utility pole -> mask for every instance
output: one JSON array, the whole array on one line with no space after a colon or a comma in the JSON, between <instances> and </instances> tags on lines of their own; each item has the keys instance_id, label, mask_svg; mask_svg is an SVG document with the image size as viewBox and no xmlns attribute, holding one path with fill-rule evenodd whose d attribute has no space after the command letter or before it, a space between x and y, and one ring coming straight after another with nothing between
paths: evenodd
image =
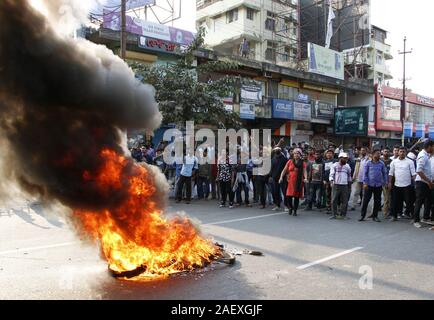
<instances>
[{"instance_id":1,"label":"utility pole","mask_svg":"<svg viewBox=\"0 0 434 320\"><path fill-rule=\"evenodd\" d=\"M406 51L406 45L407 39L408 38L404 37L404 48L403 52L399 52L400 55L403 55L403 94L401 110L401 116L403 129L402 140L402 144L404 147L405 142L404 127L406 112L406 55L412 53L412 50L408 51Z\"/></svg>"},{"instance_id":2,"label":"utility pole","mask_svg":"<svg viewBox=\"0 0 434 320\"><path fill-rule=\"evenodd\" d=\"M121 37L120 35L121 43L121 57L124 61L126 58L126 48L127 42L126 23L126 4L127 0L122 0L121 3Z\"/></svg>"}]
</instances>

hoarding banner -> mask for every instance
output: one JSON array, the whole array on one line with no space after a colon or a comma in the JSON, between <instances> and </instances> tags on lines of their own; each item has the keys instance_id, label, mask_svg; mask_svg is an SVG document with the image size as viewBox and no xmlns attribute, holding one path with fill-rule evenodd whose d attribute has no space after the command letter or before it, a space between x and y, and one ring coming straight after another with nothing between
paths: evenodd
<instances>
[{"instance_id":1,"label":"hoarding banner","mask_svg":"<svg viewBox=\"0 0 434 320\"><path fill-rule=\"evenodd\" d=\"M127 32L143 36L161 40L169 41L181 45L190 45L194 41L195 35L191 32L144 20L127 15L126 20L126 28ZM121 27L121 18L119 12L112 12L104 9L103 27L109 29L116 31L120 31Z\"/></svg>"},{"instance_id":2,"label":"hoarding banner","mask_svg":"<svg viewBox=\"0 0 434 320\"><path fill-rule=\"evenodd\" d=\"M329 120L333 119L334 113L334 107L332 104L323 102L317 100L312 102L312 118L322 119L326 119Z\"/></svg>"},{"instance_id":3,"label":"hoarding banner","mask_svg":"<svg viewBox=\"0 0 434 320\"><path fill-rule=\"evenodd\" d=\"M262 104L262 87L257 85L242 85L241 90L241 101L242 103L251 104L257 105Z\"/></svg>"},{"instance_id":4,"label":"hoarding banner","mask_svg":"<svg viewBox=\"0 0 434 320\"><path fill-rule=\"evenodd\" d=\"M353 107L349 108L341 108L335 109L335 117L334 126L336 135L367 136L368 126L368 113L366 107Z\"/></svg>"},{"instance_id":5,"label":"hoarding banner","mask_svg":"<svg viewBox=\"0 0 434 320\"><path fill-rule=\"evenodd\" d=\"M302 103L296 102L294 102L294 120L304 121L309 122L312 120L312 110L311 112L312 107L311 104Z\"/></svg>"},{"instance_id":6,"label":"hoarding banner","mask_svg":"<svg viewBox=\"0 0 434 320\"><path fill-rule=\"evenodd\" d=\"M413 122L405 122L404 125L404 137L407 138L412 138L413 136L413 129L414 125Z\"/></svg>"},{"instance_id":7,"label":"hoarding banner","mask_svg":"<svg viewBox=\"0 0 434 320\"><path fill-rule=\"evenodd\" d=\"M254 120L255 118L255 106L254 104L242 103L240 105L240 117L241 119Z\"/></svg>"},{"instance_id":8,"label":"hoarding banner","mask_svg":"<svg viewBox=\"0 0 434 320\"><path fill-rule=\"evenodd\" d=\"M273 118L282 119L286 119L290 120L294 119L294 102L286 100L274 99L273 100Z\"/></svg>"},{"instance_id":9,"label":"hoarding banner","mask_svg":"<svg viewBox=\"0 0 434 320\"><path fill-rule=\"evenodd\" d=\"M397 100L395 100L383 97L382 101L382 105L381 116L383 120L398 121L402 120L401 119L401 101Z\"/></svg>"},{"instance_id":10,"label":"hoarding banner","mask_svg":"<svg viewBox=\"0 0 434 320\"><path fill-rule=\"evenodd\" d=\"M425 131L426 127L425 124L416 124L416 132L415 137L417 138L421 138L425 136Z\"/></svg>"},{"instance_id":11,"label":"hoarding banner","mask_svg":"<svg viewBox=\"0 0 434 320\"><path fill-rule=\"evenodd\" d=\"M310 72L338 79L344 80L344 57L343 53L342 53L325 48L312 43L308 43L308 49L309 71Z\"/></svg>"}]
</instances>

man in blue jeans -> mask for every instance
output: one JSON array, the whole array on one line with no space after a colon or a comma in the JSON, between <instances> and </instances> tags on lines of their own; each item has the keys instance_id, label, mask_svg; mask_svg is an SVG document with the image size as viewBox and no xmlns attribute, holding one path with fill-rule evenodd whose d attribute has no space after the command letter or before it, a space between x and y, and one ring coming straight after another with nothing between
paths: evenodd
<instances>
[{"instance_id":1,"label":"man in blue jeans","mask_svg":"<svg viewBox=\"0 0 434 320\"><path fill-rule=\"evenodd\" d=\"M372 160L367 161L363 174L363 184L364 192L362 210L362 216L359 221L361 222L365 220L368 206L373 194L374 196L374 207L372 215L367 218L372 218L376 222L381 222L378 218L378 213L381 209L381 198L383 189L388 183L388 176L386 167L384 163L380 159L380 150L374 150L372 157Z\"/></svg>"},{"instance_id":2,"label":"man in blue jeans","mask_svg":"<svg viewBox=\"0 0 434 320\"><path fill-rule=\"evenodd\" d=\"M184 160L180 174L177 184L176 197L178 203L182 201L182 197L183 189L184 185L186 185L186 204L190 204L191 200L192 186L192 177L194 173L198 168L198 159L194 156L189 154L184 157Z\"/></svg>"}]
</instances>

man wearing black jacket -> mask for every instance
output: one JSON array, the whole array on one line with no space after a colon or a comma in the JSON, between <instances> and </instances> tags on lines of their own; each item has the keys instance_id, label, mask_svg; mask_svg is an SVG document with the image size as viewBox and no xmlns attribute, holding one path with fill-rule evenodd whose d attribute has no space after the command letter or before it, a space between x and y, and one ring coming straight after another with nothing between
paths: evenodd
<instances>
[{"instance_id":1,"label":"man wearing black jacket","mask_svg":"<svg viewBox=\"0 0 434 320\"><path fill-rule=\"evenodd\" d=\"M281 192L285 195L286 191L283 187L283 182L281 185L279 182L280 176L288 161L288 160L284 155L281 148L278 147L273 150L274 155L272 159L271 168L271 173L273 192L273 199L275 206L272 211L280 210L282 201Z\"/></svg>"}]
</instances>

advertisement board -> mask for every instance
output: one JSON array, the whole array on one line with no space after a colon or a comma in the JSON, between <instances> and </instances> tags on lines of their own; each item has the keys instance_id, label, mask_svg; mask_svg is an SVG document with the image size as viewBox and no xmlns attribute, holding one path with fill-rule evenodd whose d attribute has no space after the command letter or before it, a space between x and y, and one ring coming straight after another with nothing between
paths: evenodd
<instances>
[{"instance_id":1,"label":"advertisement board","mask_svg":"<svg viewBox=\"0 0 434 320\"><path fill-rule=\"evenodd\" d=\"M309 122L312 120L312 114L311 110L312 108L311 104L302 103L298 102L294 102L294 120L304 121Z\"/></svg>"},{"instance_id":2,"label":"advertisement board","mask_svg":"<svg viewBox=\"0 0 434 320\"><path fill-rule=\"evenodd\" d=\"M339 108L335 109L334 129L335 134L338 135L365 136L367 136L368 128L368 112L367 107L351 107L349 108Z\"/></svg>"},{"instance_id":3,"label":"advertisement board","mask_svg":"<svg viewBox=\"0 0 434 320\"><path fill-rule=\"evenodd\" d=\"M241 88L241 102L243 103L256 105L257 104L262 104L262 87L258 85L242 85Z\"/></svg>"},{"instance_id":4,"label":"advertisement board","mask_svg":"<svg viewBox=\"0 0 434 320\"><path fill-rule=\"evenodd\" d=\"M309 72L331 77L334 78L344 80L344 54L333 50L322 47L312 43L308 43L308 50Z\"/></svg>"},{"instance_id":5,"label":"advertisement board","mask_svg":"<svg viewBox=\"0 0 434 320\"><path fill-rule=\"evenodd\" d=\"M254 104L242 103L240 105L240 117L241 119L254 120L255 118L256 113L256 109Z\"/></svg>"},{"instance_id":6,"label":"advertisement board","mask_svg":"<svg viewBox=\"0 0 434 320\"><path fill-rule=\"evenodd\" d=\"M400 121L401 119L401 101L387 98L383 96L382 100L381 109L381 118L384 120L396 121Z\"/></svg>"},{"instance_id":7,"label":"advertisement board","mask_svg":"<svg viewBox=\"0 0 434 320\"><path fill-rule=\"evenodd\" d=\"M397 132L402 132L403 128L401 117L401 97L391 96L387 90L383 90L387 87L376 86L376 90L377 92L375 102L376 100L376 129L379 130Z\"/></svg>"},{"instance_id":8,"label":"advertisement board","mask_svg":"<svg viewBox=\"0 0 434 320\"><path fill-rule=\"evenodd\" d=\"M294 102L286 100L278 99L273 99L272 109L273 113L273 118L280 119L286 119L290 120L294 119Z\"/></svg>"},{"instance_id":9,"label":"advertisement board","mask_svg":"<svg viewBox=\"0 0 434 320\"><path fill-rule=\"evenodd\" d=\"M332 104L316 100L312 102L312 118L321 119L325 119L329 120L333 119L334 113L334 107Z\"/></svg>"},{"instance_id":10,"label":"advertisement board","mask_svg":"<svg viewBox=\"0 0 434 320\"><path fill-rule=\"evenodd\" d=\"M135 34L146 37L173 42L176 44L188 46L195 40L195 36L192 32L144 20L127 15L126 18L126 31ZM120 13L107 10L104 10L103 27L109 29L116 31L120 31L121 27L121 20Z\"/></svg>"}]
</instances>

